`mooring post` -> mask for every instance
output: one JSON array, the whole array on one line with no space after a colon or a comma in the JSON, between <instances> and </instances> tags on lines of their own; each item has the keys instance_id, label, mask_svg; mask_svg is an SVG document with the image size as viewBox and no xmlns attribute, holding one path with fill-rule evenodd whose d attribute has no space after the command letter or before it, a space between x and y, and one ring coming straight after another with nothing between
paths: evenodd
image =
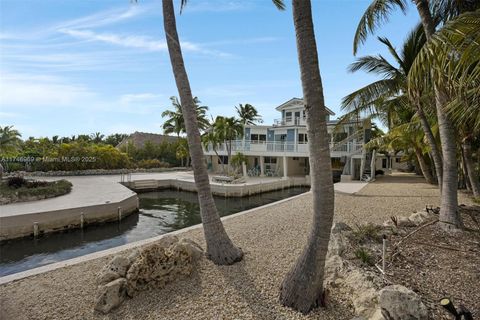
<instances>
[{"instance_id":1,"label":"mooring post","mask_svg":"<svg viewBox=\"0 0 480 320\"><path fill-rule=\"evenodd\" d=\"M80 226L82 230L84 227L85 218L84 220L84 214L82 211L80 214Z\"/></svg>"},{"instance_id":2,"label":"mooring post","mask_svg":"<svg viewBox=\"0 0 480 320\"><path fill-rule=\"evenodd\" d=\"M382 258L382 262L383 278L385 277L386 270L386 244L387 238L385 234L384 233L383 237Z\"/></svg>"},{"instance_id":3,"label":"mooring post","mask_svg":"<svg viewBox=\"0 0 480 320\"><path fill-rule=\"evenodd\" d=\"M39 226L38 222L34 222L33 225L33 233L35 238L38 237L39 233Z\"/></svg>"},{"instance_id":4,"label":"mooring post","mask_svg":"<svg viewBox=\"0 0 480 320\"><path fill-rule=\"evenodd\" d=\"M122 207L118 207L118 221L121 221L122 219Z\"/></svg>"}]
</instances>

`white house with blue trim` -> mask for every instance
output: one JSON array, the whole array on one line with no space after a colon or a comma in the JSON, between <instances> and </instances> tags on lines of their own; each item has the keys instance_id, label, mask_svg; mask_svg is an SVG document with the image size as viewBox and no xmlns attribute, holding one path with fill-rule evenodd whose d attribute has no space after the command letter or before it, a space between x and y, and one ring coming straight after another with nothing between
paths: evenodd
<instances>
[{"instance_id":1,"label":"white house with blue trim","mask_svg":"<svg viewBox=\"0 0 480 320\"><path fill-rule=\"evenodd\" d=\"M294 98L276 107L282 117L275 120L271 126L259 125L246 125L243 138L232 142L232 156L241 151L247 158L247 173L252 176L278 176L282 177L305 176L309 173L309 158L306 122L303 99ZM336 114L327 107L327 125L330 142L330 150L333 168L342 171L346 180L359 180L364 173L368 171L370 167L368 153L364 152L363 144L370 139L370 121L361 120L347 123L337 126L338 121L330 118ZM204 150L207 157L208 168L213 172L218 173L222 171L222 164L228 164L227 144L221 144L214 149L210 146Z\"/></svg>"}]
</instances>

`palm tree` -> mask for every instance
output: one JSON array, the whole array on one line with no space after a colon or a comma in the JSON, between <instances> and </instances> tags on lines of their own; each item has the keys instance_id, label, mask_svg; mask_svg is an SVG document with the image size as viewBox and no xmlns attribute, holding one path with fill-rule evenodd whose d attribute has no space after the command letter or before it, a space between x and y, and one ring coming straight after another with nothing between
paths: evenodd
<instances>
[{"instance_id":1,"label":"palm tree","mask_svg":"<svg viewBox=\"0 0 480 320\"><path fill-rule=\"evenodd\" d=\"M446 90L442 83L443 76L435 78L433 90L435 98L435 104L443 157L442 178L442 188L440 218L440 225L446 230L457 230L463 228L463 223L460 215L457 211L458 203L457 189L458 177L455 134L454 127L450 118L444 111L448 98ZM436 31L435 20L448 20L464 10L471 10L480 7L479 1L475 1L472 5L464 5L472 1L466 0L446 0L440 1L436 11L444 15L434 17L430 11L428 0L414 0L427 40L430 40ZM354 39L354 53L356 53L359 44L364 42L369 32L371 32L382 23L388 20L390 12L396 8L405 12L407 5L407 0L373 0L372 4L369 6L360 21Z\"/></svg>"},{"instance_id":2,"label":"palm tree","mask_svg":"<svg viewBox=\"0 0 480 320\"><path fill-rule=\"evenodd\" d=\"M3 127L0 127L0 153L4 153L15 150L18 146L21 141L20 139L21 135L17 130L13 129L13 126L7 126Z\"/></svg>"},{"instance_id":3,"label":"palm tree","mask_svg":"<svg viewBox=\"0 0 480 320\"><path fill-rule=\"evenodd\" d=\"M326 122L326 113L315 38L312 17L310 0L293 0L293 17L295 28L298 57L300 67L304 101L307 115L307 133L309 142L311 187L313 198L313 209L314 213L312 226L307 243L296 263L288 273L282 283L280 293L280 301L285 306L291 307L303 313L307 313L313 308L323 303L323 285L324 269L334 212L334 192L333 188L331 162ZM274 1L278 8L283 8L281 1Z\"/></svg>"},{"instance_id":4,"label":"palm tree","mask_svg":"<svg viewBox=\"0 0 480 320\"><path fill-rule=\"evenodd\" d=\"M407 76L416 57L425 43L424 29L419 26L410 33L404 42L400 53L396 50L388 39L379 37L379 41L387 47L397 65L392 64L381 55L360 57L348 68L352 73L361 70L380 75L382 79L374 82L346 96L342 102L342 109L350 111L345 118L347 119L360 113L370 113L382 119L387 127L391 129L401 113L409 113L412 109L416 111L426 138L434 164L439 184L442 180L442 161L437 142L431 128L430 122L426 115L418 91L415 95L416 99L412 99L408 92Z\"/></svg>"},{"instance_id":5,"label":"palm tree","mask_svg":"<svg viewBox=\"0 0 480 320\"><path fill-rule=\"evenodd\" d=\"M452 120L459 135L459 143L461 147L468 178L475 197L480 197L480 186L478 177L475 173L472 157L472 143L480 132L480 107L478 102L480 98L480 10L473 12L466 13L453 20L446 23L442 29L437 32L419 54L412 67L412 71L409 75L409 88L420 88L435 85L442 85L447 91L447 98L445 108L446 112ZM441 79L441 83L435 83L436 79ZM433 76L425 77L426 73Z\"/></svg>"},{"instance_id":6,"label":"palm tree","mask_svg":"<svg viewBox=\"0 0 480 320\"><path fill-rule=\"evenodd\" d=\"M21 141L20 139L21 135L17 130L13 129L12 130L13 126L9 126L1 127L0 125L0 154L6 155L6 153L13 151L17 149ZM0 180L3 176L4 168L0 161Z\"/></svg>"},{"instance_id":7,"label":"palm tree","mask_svg":"<svg viewBox=\"0 0 480 320\"><path fill-rule=\"evenodd\" d=\"M105 135L104 135L99 132L95 132L90 135L91 141L96 144L98 144L102 142L105 137Z\"/></svg>"},{"instance_id":8,"label":"palm tree","mask_svg":"<svg viewBox=\"0 0 480 320\"><path fill-rule=\"evenodd\" d=\"M228 158L228 173L230 173L231 165L231 160L233 148L232 144L233 140L237 140L243 136L244 130L243 124L237 119L233 117L226 117L218 116L213 124L213 130L218 139L225 142Z\"/></svg>"},{"instance_id":9,"label":"palm tree","mask_svg":"<svg viewBox=\"0 0 480 320\"><path fill-rule=\"evenodd\" d=\"M253 125L257 122L259 123L263 123L262 117L258 114L258 112L254 106L248 103L244 105L240 104L238 105L240 106L235 107L239 118L244 125Z\"/></svg>"},{"instance_id":10,"label":"palm tree","mask_svg":"<svg viewBox=\"0 0 480 320\"><path fill-rule=\"evenodd\" d=\"M182 134L186 133L185 120L184 122L181 105L177 97L173 96L169 98L171 99L173 110L167 110L163 112L160 116L169 118L163 123L163 129L165 134L175 133L178 137ZM199 130L203 131L209 127L209 122L206 115L206 111L208 110L208 106L200 106L200 100L196 97L193 98L197 115L197 119Z\"/></svg>"},{"instance_id":11,"label":"palm tree","mask_svg":"<svg viewBox=\"0 0 480 320\"><path fill-rule=\"evenodd\" d=\"M222 165L222 172L225 172L224 163L223 158L219 156L217 149L218 149L219 144L223 143L224 142L219 136L217 132L216 132L213 127L212 129L207 131L202 137L202 143L205 149L212 148L212 149L215 153L217 157L220 161Z\"/></svg>"},{"instance_id":12,"label":"palm tree","mask_svg":"<svg viewBox=\"0 0 480 320\"><path fill-rule=\"evenodd\" d=\"M195 183L197 191L203 227L207 248L207 257L212 260L215 264L222 265L229 265L241 260L243 257L243 251L232 243L225 230L221 221L211 192L204 153L202 147L195 102L192 95L187 73L185 69L181 47L177 31L173 2L172 0L162 0L165 35L172 67L181 102L181 108L186 130L189 149L192 162ZM182 8L186 1L182 0Z\"/></svg>"}]
</instances>

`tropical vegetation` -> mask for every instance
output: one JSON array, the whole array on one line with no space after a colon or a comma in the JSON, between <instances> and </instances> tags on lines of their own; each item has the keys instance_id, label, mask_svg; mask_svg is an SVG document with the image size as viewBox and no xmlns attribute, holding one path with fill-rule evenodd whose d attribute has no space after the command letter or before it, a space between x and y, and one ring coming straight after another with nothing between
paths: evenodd
<instances>
[{"instance_id":1,"label":"tropical vegetation","mask_svg":"<svg viewBox=\"0 0 480 320\"><path fill-rule=\"evenodd\" d=\"M479 29L480 2L464 0L440 0L436 1L414 0L420 19L420 28L412 32L405 42L400 55L387 39L379 38L388 48L398 66L393 65L381 56L359 58L351 67L352 71L363 70L379 74L382 79L356 91L344 99L344 107L357 114L366 112L383 119L391 131L385 140L390 146L402 151L407 155L412 152L416 154L417 161L426 179L433 183L437 180L441 196L440 225L447 230L462 230L463 223L457 209L458 205L457 189L462 177L475 196L479 195L478 181L479 167L475 168L475 159L479 158L478 112L480 68ZM393 10L398 9L405 13L409 3L404 0L374 0L361 18L354 39L354 54L370 34L387 21ZM411 144L404 145L406 141L416 141L416 147L425 142L429 147L417 149ZM400 115L405 112L409 113L414 112L412 117ZM409 130L415 127L422 130Z\"/></svg>"}]
</instances>

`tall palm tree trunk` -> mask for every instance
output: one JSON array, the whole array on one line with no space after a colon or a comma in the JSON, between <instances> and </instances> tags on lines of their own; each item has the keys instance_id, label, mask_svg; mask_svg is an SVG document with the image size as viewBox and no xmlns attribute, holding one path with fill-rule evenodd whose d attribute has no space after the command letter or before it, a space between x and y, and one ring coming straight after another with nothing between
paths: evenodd
<instances>
[{"instance_id":1,"label":"tall palm tree trunk","mask_svg":"<svg viewBox=\"0 0 480 320\"><path fill-rule=\"evenodd\" d=\"M471 142L469 136L462 141L462 149L464 154L465 164L466 169L468 176L468 180L470 183L471 189L475 198L480 197L480 185L478 176L475 173L474 169L474 165L472 157Z\"/></svg>"},{"instance_id":2,"label":"tall palm tree trunk","mask_svg":"<svg viewBox=\"0 0 480 320\"><path fill-rule=\"evenodd\" d=\"M434 183L434 179L431 173L430 169L425 160L421 151L419 147L415 146L413 148L421 171L425 179L428 183L432 184Z\"/></svg>"},{"instance_id":3,"label":"tall palm tree trunk","mask_svg":"<svg viewBox=\"0 0 480 320\"><path fill-rule=\"evenodd\" d=\"M326 114L313 24L310 0L293 0L293 16L296 35L297 49L300 68L305 107L307 114L307 132L309 144L309 157L311 181L311 188L313 196L313 220L307 244L302 253L283 281L280 294L280 300L283 305L293 308L303 313L309 312L312 308L323 304L323 287L324 269L334 212L334 195L329 144L326 123Z\"/></svg>"},{"instance_id":4,"label":"tall palm tree trunk","mask_svg":"<svg viewBox=\"0 0 480 320\"><path fill-rule=\"evenodd\" d=\"M460 215L457 210L458 208L458 175L456 151L455 134L453 124L444 111L443 108L447 101L445 90L440 86L434 85L435 96L435 100L443 158L442 183L441 206L439 221L442 227L446 230L454 230L463 228L463 223ZM435 25L426 0L415 0L416 5L424 28L427 40L429 40L435 32Z\"/></svg>"},{"instance_id":5,"label":"tall palm tree trunk","mask_svg":"<svg viewBox=\"0 0 480 320\"><path fill-rule=\"evenodd\" d=\"M212 260L215 264L226 265L234 263L241 260L243 256L243 251L239 248L234 246L227 234L219 217L211 192L205 158L201 144L200 133L198 127L196 110L192 95L188 78L185 68L179 39L177 34L176 23L173 4L172 0L162 0L163 8L164 26L169 54L176 83L179 92L187 134L187 139L191 155L194 178L199 200L200 210L207 247L207 257Z\"/></svg>"},{"instance_id":6,"label":"tall palm tree trunk","mask_svg":"<svg viewBox=\"0 0 480 320\"><path fill-rule=\"evenodd\" d=\"M442 184L443 174L442 161L441 154L438 147L437 142L434 136L427 118L419 102L414 103L420 122L426 138L427 138L427 142L430 147L431 151L430 151L433 161L438 184L441 195L442 193Z\"/></svg>"}]
</instances>

